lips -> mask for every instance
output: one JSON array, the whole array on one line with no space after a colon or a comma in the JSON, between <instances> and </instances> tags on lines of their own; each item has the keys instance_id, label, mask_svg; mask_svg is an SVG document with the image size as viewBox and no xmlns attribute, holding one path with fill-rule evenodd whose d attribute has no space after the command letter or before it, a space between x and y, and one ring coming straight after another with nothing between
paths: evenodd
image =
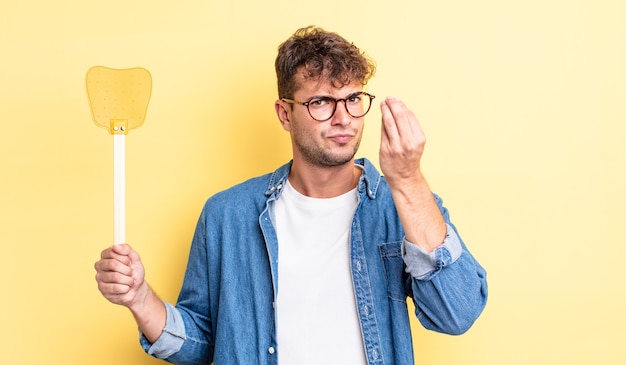
<instances>
[{"instance_id":1,"label":"lips","mask_svg":"<svg viewBox=\"0 0 626 365\"><path fill-rule=\"evenodd\" d=\"M347 143L354 138L354 136L350 134L337 134L339 135L334 135L327 137L330 139L338 143Z\"/></svg>"}]
</instances>

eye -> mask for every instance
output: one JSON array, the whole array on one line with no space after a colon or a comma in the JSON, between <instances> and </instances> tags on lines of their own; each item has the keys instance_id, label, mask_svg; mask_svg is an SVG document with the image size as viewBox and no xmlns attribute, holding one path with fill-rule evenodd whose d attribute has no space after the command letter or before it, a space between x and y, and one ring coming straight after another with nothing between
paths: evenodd
<instances>
[{"instance_id":1,"label":"eye","mask_svg":"<svg viewBox=\"0 0 626 365\"><path fill-rule=\"evenodd\" d=\"M362 99L362 95L361 93L357 93L349 96L346 98L349 103L356 104L360 103Z\"/></svg>"},{"instance_id":2,"label":"eye","mask_svg":"<svg viewBox=\"0 0 626 365\"><path fill-rule=\"evenodd\" d=\"M314 107L324 107L330 105L332 105L333 100L330 98L326 97L322 97L320 98L316 98L309 101L309 106Z\"/></svg>"}]
</instances>

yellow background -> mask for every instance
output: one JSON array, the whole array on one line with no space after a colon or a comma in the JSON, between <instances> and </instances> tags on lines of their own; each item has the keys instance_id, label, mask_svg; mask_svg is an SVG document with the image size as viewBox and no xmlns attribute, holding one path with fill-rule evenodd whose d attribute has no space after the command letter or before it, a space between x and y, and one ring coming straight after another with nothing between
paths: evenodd
<instances>
[{"instance_id":1,"label":"yellow background","mask_svg":"<svg viewBox=\"0 0 626 365\"><path fill-rule=\"evenodd\" d=\"M92 122L84 85L86 70L95 65L123 68L141 66L151 71L155 84L145 124L127 136L127 239L143 256L148 279L165 300L175 301L182 278L193 229L205 198L248 177L272 170L290 158L289 140L272 111L276 93L273 63L277 46L297 28L313 23L338 32L357 44L377 61L379 72L367 88L380 99L390 94L404 99L418 115L429 139L423 164L433 190L442 196L466 242L488 271L490 298L486 311L469 332L457 338L414 329L416 362L422 364L626 364L626 275L624 233L626 130L626 2L605 0L357 1L133 1L32 1L2 0L0 7L0 182L1 302L0 352L3 364L159 364L140 350L130 313L105 301L96 289L93 266L101 250L112 243L112 137ZM380 111L376 106L366 120L366 131L360 154L377 163Z\"/></svg>"}]
</instances>

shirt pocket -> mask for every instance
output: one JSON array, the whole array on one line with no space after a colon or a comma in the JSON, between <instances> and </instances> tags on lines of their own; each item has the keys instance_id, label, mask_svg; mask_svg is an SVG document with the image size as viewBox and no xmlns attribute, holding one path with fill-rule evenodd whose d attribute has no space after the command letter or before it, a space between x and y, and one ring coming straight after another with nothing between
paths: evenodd
<instances>
[{"instance_id":1,"label":"shirt pocket","mask_svg":"<svg viewBox=\"0 0 626 365\"><path fill-rule=\"evenodd\" d=\"M402 255L402 241L396 242L384 243L379 245L379 250L383 265L388 295L389 299L406 303L406 299L408 294L407 285L410 285L409 281L409 275L406 273L404 261Z\"/></svg>"}]
</instances>

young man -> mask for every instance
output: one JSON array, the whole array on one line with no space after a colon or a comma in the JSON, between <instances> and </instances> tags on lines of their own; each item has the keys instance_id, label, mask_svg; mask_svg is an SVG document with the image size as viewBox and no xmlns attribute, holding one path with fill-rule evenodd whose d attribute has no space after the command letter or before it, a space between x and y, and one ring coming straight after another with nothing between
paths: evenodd
<instances>
[{"instance_id":1,"label":"young man","mask_svg":"<svg viewBox=\"0 0 626 365\"><path fill-rule=\"evenodd\" d=\"M360 50L339 35L313 27L301 29L280 46L276 64L279 98L275 103L276 115L292 139L293 160L272 173L255 178L210 197L202 211L192 244L185 280L175 307L159 299L144 280L144 270L138 255L128 244L105 249L96 265L98 288L109 301L129 308L142 332L141 343L149 354L179 364L414 364L406 299L413 298L418 320L428 329L456 335L467 331L484 308L488 294L485 273L458 236L439 197L431 193L419 166L426 139L413 113L398 99L389 97L381 102L382 120L380 163L384 178L367 159L355 160L365 118L375 97L362 90L376 68Z\"/></svg>"}]
</instances>

